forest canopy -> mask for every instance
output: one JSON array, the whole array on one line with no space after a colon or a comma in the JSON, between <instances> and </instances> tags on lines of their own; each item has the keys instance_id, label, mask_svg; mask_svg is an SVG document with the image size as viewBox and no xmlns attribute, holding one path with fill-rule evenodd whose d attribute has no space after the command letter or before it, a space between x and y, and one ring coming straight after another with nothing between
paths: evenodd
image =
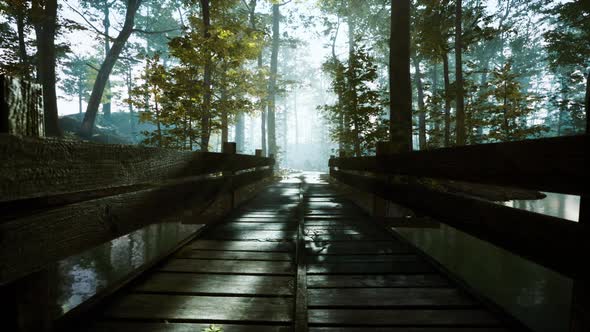
<instances>
[{"instance_id":1,"label":"forest canopy","mask_svg":"<svg viewBox=\"0 0 590 332\"><path fill-rule=\"evenodd\" d=\"M277 155L285 166L323 168L328 154L374 155L376 143L396 137L393 128L406 119L411 129L409 148L424 150L450 146L580 134L585 132L590 69L590 9L589 1L507 0L415 0L409 1L365 0L362 7L354 0L223 0L84 0L0 0L0 73L42 84L47 135L141 144L187 150L219 151L222 142L236 141L241 152L262 148L265 154ZM404 10L404 2L409 6L409 62L392 62L405 42L391 22ZM409 65L411 89L407 99L392 99L402 78L390 78L390 68ZM409 102L407 117L396 118L389 107Z\"/></svg>"}]
</instances>

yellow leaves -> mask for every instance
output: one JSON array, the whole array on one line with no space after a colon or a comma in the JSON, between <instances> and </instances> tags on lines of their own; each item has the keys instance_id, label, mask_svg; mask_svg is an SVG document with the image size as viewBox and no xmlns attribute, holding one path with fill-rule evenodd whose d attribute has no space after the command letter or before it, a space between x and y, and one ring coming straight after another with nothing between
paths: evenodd
<instances>
[{"instance_id":1,"label":"yellow leaves","mask_svg":"<svg viewBox=\"0 0 590 332\"><path fill-rule=\"evenodd\" d=\"M233 36L234 34L232 31L221 28L218 29L217 37L220 39L226 39Z\"/></svg>"}]
</instances>

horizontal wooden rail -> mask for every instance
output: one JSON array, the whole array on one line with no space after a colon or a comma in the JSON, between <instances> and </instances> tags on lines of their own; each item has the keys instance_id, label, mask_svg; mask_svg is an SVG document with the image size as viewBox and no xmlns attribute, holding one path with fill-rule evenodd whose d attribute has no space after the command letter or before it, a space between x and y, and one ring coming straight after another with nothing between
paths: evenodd
<instances>
[{"instance_id":1,"label":"horizontal wooden rail","mask_svg":"<svg viewBox=\"0 0 590 332\"><path fill-rule=\"evenodd\" d=\"M331 176L343 183L360 190L372 193L384 199L392 201L425 214L456 228L539 264L571 277L577 276L582 268L580 263L584 255L583 248L582 227L577 223L558 218L504 206L487 201L456 194L438 191L422 185L412 184L391 183L381 178L359 175L331 169Z\"/></svg>"},{"instance_id":2,"label":"horizontal wooden rail","mask_svg":"<svg viewBox=\"0 0 590 332\"><path fill-rule=\"evenodd\" d=\"M12 201L40 197L46 197L67 194L61 200L68 200L67 196L77 192L87 197L92 196L95 190L108 194L108 188L113 188L113 192L120 192L122 187L151 183L158 183L167 180L219 172L234 172L242 170L273 165L274 159L248 155L176 151L167 149L126 145L110 145L85 142L35 138L0 134L0 202Z\"/></svg>"},{"instance_id":3,"label":"horizontal wooden rail","mask_svg":"<svg viewBox=\"0 0 590 332\"><path fill-rule=\"evenodd\" d=\"M587 192L589 179L586 166L585 153L588 148L588 135L550 138L514 142L487 144L385 155L376 157L344 158L330 158L330 166L345 170L353 170L395 175L405 175L449 179L530 189L579 195Z\"/></svg>"},{"instance_id":4,"label":"horizontal wooden rail","mask_svg":"<svg viewBox=\"0 0 590 332\"><path fill-rule=\"evenodd\" d=\"M83 142L28 138L0 134L0 194L0 285L6 284L40 270L56 261L79 253L153 223L186 221L186 217L196 219L206 205L223 195L230 194L232 206L234 191L272 176L274 159L256 156L236 155L229 142L224 153L209 153L187 152L145 147L96 144ZM199 220L189 220L195 224Z\"/></svg>"}]
</instances>

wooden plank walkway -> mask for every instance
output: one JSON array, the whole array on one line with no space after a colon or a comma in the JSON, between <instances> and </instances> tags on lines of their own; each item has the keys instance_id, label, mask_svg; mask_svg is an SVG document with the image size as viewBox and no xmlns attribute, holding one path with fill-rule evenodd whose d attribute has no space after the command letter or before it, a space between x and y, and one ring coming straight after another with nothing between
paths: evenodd
<instances>
[{"instance_id":1,"label":"wooden plank walkway","mask_svg":"<svg viewBox=\"0 0 590 332\"><path fill-rule=\"evenodd\" d=\"M271 186L223 223L209 230L139 280L121 291L88 327L88 331L203 331L212 324L222 327L224 332L311 331L320 332L396 331L419 332L471 331L476 332L507 331L500 319L447 279L414 251L367 218L360 209L340 196L327 184L302 176Z\"/></svg>"}]
</instances>

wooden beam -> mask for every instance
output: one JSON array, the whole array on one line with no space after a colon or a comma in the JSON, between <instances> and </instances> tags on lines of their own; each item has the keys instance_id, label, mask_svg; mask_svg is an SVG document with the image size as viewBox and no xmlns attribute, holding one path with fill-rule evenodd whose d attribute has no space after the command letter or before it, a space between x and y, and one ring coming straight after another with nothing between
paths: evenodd
<instances>
[{"instance_id":1,"label":"wooden beam","mask_svg":"<svg viewBox=\"0 0 590 332\"><path fill-rule=\"evenodd\" d=\"M73 193L142 184L158 183L167 180L226 171L236 171L273 165L273 159L246 155L179 151L157 148L126 145L110 145L85 142L34 138L0 134L0 153L3 157L0 161L0 202Z\"/></svg>"},{"instance_id":2,"label":"wooden beam","mask_svg":"<svg viewBox=\"0 0 590 332\"><path fill-rule=\"evenodd\" d=\"M405 175L449 179L530 189L580 195L587 192L588 176L586 170L586 151L589 147L587 134L576 136L549 138L514 142L487 144L394 154L385 154L378 157L338 158L330 160L330 167L337 167L341 170L353 170L395 175Z\"/></svg>"},{"instance_id":3,"label":"wooden beam","mask_svg":"<svg viewBox=\"0 0 590 332\"><path fill-rule=\"evenodd\" d=\"M505 206L456 194L437 191L421 185L413 184L387 183L378 178L358 175L332 170L330 175L340 181L359 190L375 193L381 197L415 210L469 234L477 237L525 258L570 277L575 277L581 273L583 268L580 263L585 261L586 254L583 250L584 239L581 226L577 223L562 219Z\"/></svg>"},{"instance_id":4,"label":"wooden beam","mask_svg":"<svg viewBox=\"0 0 590 332\"><path fill-rule=\"evenodd\" d=\"M33 215L0 223L0 285L10 282L33 272L41 270L45 266L61 259L74 255L150 224L177 220L183 211L191 209L204 201L258 181L272 174L269 169L242 173L232 177L208 177L186 178L152 188L71 204Z\"/></svg>"}]
</instances>

